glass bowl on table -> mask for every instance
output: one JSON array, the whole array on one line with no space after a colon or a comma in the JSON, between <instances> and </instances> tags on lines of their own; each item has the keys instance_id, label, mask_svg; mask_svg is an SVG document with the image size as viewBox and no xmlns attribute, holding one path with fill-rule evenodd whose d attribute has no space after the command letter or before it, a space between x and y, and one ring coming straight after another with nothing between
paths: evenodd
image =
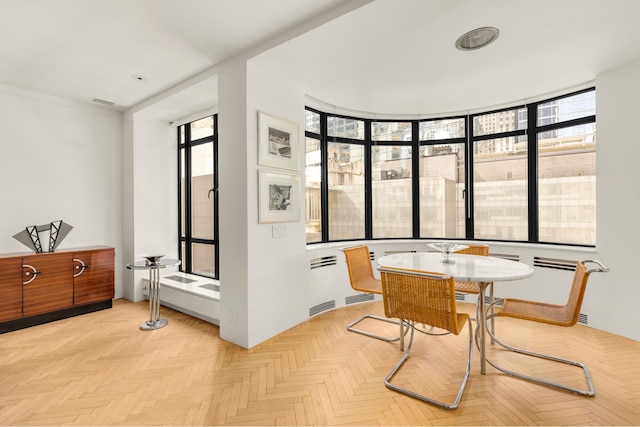
<instances>
[{"instance_id":1,"label":"glass bowl on table","mask_svg":"<svg viewBox=\"0 0 640 427\"><path fill-rule=\"evenodd\" d=\"M455 260L449 257L452 253L468 248L468 245L461 244L452 242L435 242L433 243L428 243L427 246L436 250L442 253L443 258L441 263L448 264L454 264Z\"/></svg>"}]
</instances>

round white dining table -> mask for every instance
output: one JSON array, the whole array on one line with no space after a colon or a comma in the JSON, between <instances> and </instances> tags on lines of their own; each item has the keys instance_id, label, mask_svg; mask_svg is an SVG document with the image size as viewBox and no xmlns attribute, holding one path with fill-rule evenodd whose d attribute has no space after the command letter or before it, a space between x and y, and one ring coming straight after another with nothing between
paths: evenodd
<instances>
[{"instance_id":1,"label":"round white dining table","mask_svg":"<svg viewBox=\"0 0 640 427\"><path fill-rule=\"evenodd\" d=\"M448 274L460 281L473 281L478 283L480 290L478 301L479 314L477 321L480 329L479 340L481 374L485 374L486 370L485 343L485 320L484 311L485 291L489 283L495 282L519 280L531 276L534 272L532 267L524 263L490 256L482 256L462 254L451 254L450 258L454 263L443 263L443 257L441 253L433 252L410 252L386 255L377 259L378 269L383 267L415 270L422 272L432 272Z\"/></svg>"}]
</instances>

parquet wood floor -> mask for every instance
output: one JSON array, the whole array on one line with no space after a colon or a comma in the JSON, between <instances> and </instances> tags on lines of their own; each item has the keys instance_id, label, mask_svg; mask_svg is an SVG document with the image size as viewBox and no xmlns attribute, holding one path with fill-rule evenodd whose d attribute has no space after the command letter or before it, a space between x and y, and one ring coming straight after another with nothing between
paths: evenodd
<instances>
[{"instance_id":1,"label":"parquet wood floor","mask_svg":"<svg viewBox=\"0 0 640 427\"><path fill-rule=\"evenodd\" d=\"M346 324L365 313L383 314L381 302L358 304L321 314L248 351L220 339L218 327L163 307L162 316L169 319L168 327L148 333L137 328L148 316L148 304L116 300L112 309L0 335L0 425L640 425L640 343L580 325L568 329L507 320L497 326L503 337L551 353L583 361L589 366L596 389L596 397L586 398L508 377L488 366L486 375L480 375L477 351L474 355L473 370L459 409L448 412L387 389L382 380L402 355L397 346L346 331ZM396 380L442 400L453 398L465 365L465 331L459 336L417 336L411 357ZM512 366L542 372L551 377L579 383L579 377L568 368L511 360L495 349L489 349L494 358ZM461 309L471 312L475 307L461 303ZM385 325L380 327L393 335L395 328ZM361 327L379 327L372 322Z\"/></svg>"}]
</instances>

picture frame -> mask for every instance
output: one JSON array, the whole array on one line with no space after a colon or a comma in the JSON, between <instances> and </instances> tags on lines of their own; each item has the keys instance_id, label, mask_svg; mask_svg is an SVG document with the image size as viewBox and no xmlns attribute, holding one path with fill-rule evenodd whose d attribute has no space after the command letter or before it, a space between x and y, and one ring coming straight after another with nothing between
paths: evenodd
<instances>
[{"instance_id":1,"label":"picture frame","mask_svg":"<svg viewBox=\"0 0 640 427\"><path fill-rule=\"evenodd\" d=\"M299 170L299 143L298 128L297 124L285 120L262 111L258 111L258 165L267 166L297 171Z\"/></svg>"},{"instance_id":2,"label":"picture frame","mask_svg":"<svg viewBox=\"0 0 640 427\"><path fill-rule=\"evenodd\" d=\"M259 170L259 223L298 222L300 218L299 201L299 176L296 174L278 172L267 170Z\"/></svg>"}]
</instances>

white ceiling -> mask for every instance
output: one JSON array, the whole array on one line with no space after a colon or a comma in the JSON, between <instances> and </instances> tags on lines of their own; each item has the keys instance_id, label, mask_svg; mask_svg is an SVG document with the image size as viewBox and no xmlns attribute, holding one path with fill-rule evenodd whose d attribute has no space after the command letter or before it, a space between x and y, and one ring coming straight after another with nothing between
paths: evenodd
<instances>
[{"instance_id":1,"label":"white ceiling","mask_svg":"<svg viewBox=\"0 0 640 427\"><path fill-rule=\"evenodd\" d=\"M640 58L640 32L636 31L640 7L639 0L393 0L345 0L0 0L0 83L82 102L98 98L116 103L112 109L122 110L149 98L233 56L292 29L304 27L306 22L337 7L360 7L252 58L259 66L272 69L300 86L307 94L322 101L348 109L385 114L438 114L459 112L519 101L583 84L603 72ZM480 26L497 26L501 33L497 41L479 51L461 52L453 46L458 36ZM163 111L164 116L186 115L215 100L215 93L204 100L174 98L175 111ZM147 81L137 81L133 75L145 76Z\"/></svg>"}]
</instances>

